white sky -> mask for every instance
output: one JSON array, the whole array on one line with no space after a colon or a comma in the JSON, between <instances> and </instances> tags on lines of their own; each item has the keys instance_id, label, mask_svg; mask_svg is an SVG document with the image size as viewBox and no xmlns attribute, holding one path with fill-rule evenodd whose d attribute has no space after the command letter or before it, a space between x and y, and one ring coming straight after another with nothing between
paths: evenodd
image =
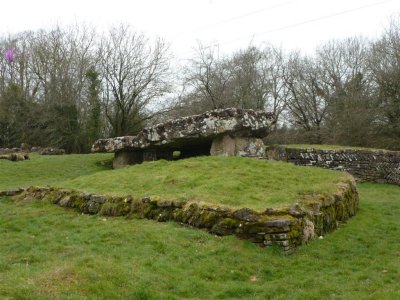
<instances>
[{"instance_id":1,"label":"white sky","mask_svg":"<svg viewBox=\"0 0 400 300\"><path fill-rule=\"evenodd\" d=\"M380 34L391 16L400 16L400 0L200 0L40 0L0 0L0 35L22 31L53 27L55 24L66 25L84 22L95 26L102 32L110 26L121 22L128 23L135 29L150 37L159 36L170 42L173 53L180 59L191 57L199 40L205 45L219 45L221 51L228 53L247 46L251 43L257 45L269 43L287 50L298 49L308 53L312 52L315 47L324 41L356 35L361 35L372 38Z\"/></svg>"}]
</instances>

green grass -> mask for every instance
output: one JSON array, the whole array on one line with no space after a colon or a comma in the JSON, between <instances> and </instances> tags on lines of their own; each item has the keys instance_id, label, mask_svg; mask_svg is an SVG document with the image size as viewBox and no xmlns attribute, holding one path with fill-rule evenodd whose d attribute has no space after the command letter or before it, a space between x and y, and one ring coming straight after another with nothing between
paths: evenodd
<instances>
[{"instance_id":1,"label":"green grass","mask_svg":"<svg viewBox=\"0 0 400 300\"><path fill-rule=\"evenodd\" d=\"M53 156L39 155L35 153L30 154L31 159L26 161L14 162L6 160L0 160L0 190L22 187L26 187L30 185L51 185L61 181L96 172L110 169L110 161L113 157L112 154L95 154L73 155L65 155Z\"/></svg>"},{"instance_id":2,"label":"green grass","mask_svg":"<svg viewBox=\"0 0 400 300\"><path fill-rule=\"evenodd\" d=\"M289 144L284 146L288 148L307 149L328 150L364 150L383 151L388 151L388 150L372 148L358 147L352 146L336 145L316 144Z\"/></svg>"},{"instance_id":3,"label":"green grass","mask_svg":"<svg viewBox=\"0 0 400 300\"><path fill-rule=\"evenodd\" d=\"M297 250L290 256L284 256L278 248L265 249L233 237L217 237L202 231L181 226L175 223L158 223L154 221L120 218L106 218L79 214L71 210L52 205L44 201L17 204L7 197L0 198L0 299L400 299L400 263L400 186L363 183L359 185L360 199L360 212L338 230ZM152 169L153 182L159 182L163 180L154 176L168 162L150 163L119 170L108 170L110 155L72 155L52 157L33 156L31 161L17 163L0 161L0 189L8 189L19 186L58 184L62 181L75 182L83 181L99 189L110 179L109 190L135 189L129 185L136 179L118 181L114 176L118 174L134 174L139 176L145 167ZM223 160L226 168L213 166L216 162L210 159L208 172L209 179L219 173L221 183L229 183L234 174L239 174L243 162L260 179L253 184L271 180L272 170L291 166L247 159ZM177 161L170 173L183 180L176 166L187 168L186 174L196 174L204 168L198 164L206 158ZM305 172L297 174L300 181L309 176L308 171L319 169L299 168ZM284 182L280 187L286 189L289 182ZM236 189L235 194L240 195L243 191ZM243 172L242 177L250 175Z\"/></svg>"},{"instance_id":4,"label":"green grass","mask_svg":"<svg viewBox=\"0 0 400 300\"><path fill-rule=\"evenodd\" d=\"M335 184L347 178L346 174L329 170L295 166L280 162L234 157L198 157L170 162L164 160L144 163L116 170L96 173L61 182L57 185L65 187L104 194L131 195L138 198L147 196L156 195L164 199L175 200L191 200L239 208L246 207L263 210L271 206L277 207L294 203L299 194L316 193L333 193L336 189Z\"/></svg>"},{"instance_id":5,"label":"green grass","mask_svg":"<svg viewBox=\"0 0 400 300\"><path fill-rule=\"evenodd\" d=\"M183 227L174 223L158 223L153 221L119 218L102 219L96 216L81 215L45 202L23 203L14 203L9 199L0 199L0 299L7 299L400 299L400 259L400 186L360 184L361 210L348 223L322 240L317 240L300 248L292 256L285 256L275 249L263 249L249 242L230 237L218 238L203 231ZM250 281L251 276L255 276L256 281Z\"/></svg>"}]
</instances>

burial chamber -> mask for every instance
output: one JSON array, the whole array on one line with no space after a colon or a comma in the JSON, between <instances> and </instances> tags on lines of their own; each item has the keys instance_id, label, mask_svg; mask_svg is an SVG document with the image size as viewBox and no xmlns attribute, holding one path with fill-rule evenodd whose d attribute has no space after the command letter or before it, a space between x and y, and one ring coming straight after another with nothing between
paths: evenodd
<instances>
[{"instance_id":1,"label":"burial chamber","mask_svg":"<svg viewBox=\"0 0 400 300\"><path fill-rule=\"evenodd\" d=\"M113 167L118 168L133 164L162 159L170 160L174 159L174 152L179 150L179 158L208 155L219 156L238 156L261 157L265 156L265 149L262 139L268 135L275 119L272 113L248 109L229 108L213 110L202 114L184 117L169 121L145 128L135 136L124 136L97 140L92 147L92 152L102 152L115 153Z\"/></svg>"}]
</instances>

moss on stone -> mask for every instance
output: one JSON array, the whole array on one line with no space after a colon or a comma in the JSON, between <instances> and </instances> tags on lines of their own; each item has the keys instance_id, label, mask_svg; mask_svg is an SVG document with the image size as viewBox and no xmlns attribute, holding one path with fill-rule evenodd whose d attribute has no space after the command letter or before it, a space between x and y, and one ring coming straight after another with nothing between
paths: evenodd
<instances>
[{"instance_id":1,"label":"moss on stone","mask_svg":"<svg viewBox=\"0 0 400 300\"><path fill-rule=\"evenodd\" d=\"M297 245L302 243L301 239L303 234L304 223L303 225L302 222L303 221L296 221L294 225L290 226L290 230L287 234L289 240L290 240Z\"/></svg>"},{"instance_id":2,"label":"moss on stone","mask_svg":"<svg viewBox=\"0 0 400 300\"><path fill-rule=\"evenodd\" d=\"M221 218L221 216L217 213L213 211L205 211L203 215L202 216L202 223L203 227L209 228L216 224Z\"/></svg>"},{"instance_id":3,"label":"moss on stone","mask_svg":"<svg viewBox=\"0 0 400 300\"><path fill-rule=\"evenodd\" d=\"M73 208L81 212L109 216L126 216L134 214L140 217L162 221L172 220L190 225L199 228L205 228L212 233L219 235L229 235L233 234L261 245L279 244L286 251L294 246L305 243L318 235L322 235L337 228L340 222L345 221L357 211L358 205L358 195L354 181L350 180L337 186L337 190L333 195L319 194L302 194L293 205L278 209L267 209L261 213L248 208L235 209L227 207L195 202L184 202L168 200L162 201L159 196L148 197L134 201L131 196L124 197L95 195L79 192L74 190L31 187L18 196L25 201L30 201L36 199L44 199L60 206Z\"/></svg>"},{"instance_id":4,"label":"moss on stone","mask_svg":"<svg viewBox=\"0 0 400 300\"><path fill-rule=\"evenodd\" d=\"M118 197L114 198L108 198L102 206L99 212L99 215L110 216L125 216L129 214L132 210L131 205L131 203L126 202L125 203L124 198Z\"/></svg>"},{"instance_id":5,"label":"moss on stone","mask_svg":"<svg viewBox=\"0 0 400 300\"><path fill-rule=\"evenodd\" d=\"M84 208L88 201L84 199L83 199L82 195L78 194L73 198L73 204L76 209L81 212L83 212Z\"/></svg>"}]
</instances>

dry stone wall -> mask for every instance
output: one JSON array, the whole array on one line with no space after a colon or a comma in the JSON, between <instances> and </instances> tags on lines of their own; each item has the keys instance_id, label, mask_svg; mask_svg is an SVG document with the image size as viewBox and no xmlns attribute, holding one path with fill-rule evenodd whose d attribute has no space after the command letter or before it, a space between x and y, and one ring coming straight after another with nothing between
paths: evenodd
<instances>
[{"instance_id":1,"label":"dry stone wall","mask_svg":"<svg viewBox=\"0 0 400 300\"><path fill-rule=\"evenodd\" d=\"M6 148L0 148L0 159L8 160L13 161L18 161L29 160L29 154L25 151L23 151L19 148L10 148L12 149Z\"/></svg>"},{"instance_id":2,"label":"dry stone wall","mask_svg":"<svg viewBox=\"0 0 400 300\"><path fill-rule=\"evenodd\" d=\"M16 162L17 161L29 160L29 154L25 153L12 153L8 154L0 154L0 159L3 159L12 161Z\"/></svg>"},{"instance_id":3,"label":"dry stone wall","mask_svg":"<svg viewBox=\"0 0 400 300\"><path fill-rule=\"evenodd\" d=\"M355 214L358 208L358 195L354 179L350 178L338 185L336 193L329 195L310 195L288 207L277 210L269 207L263 211L256 211L249 208L236 209L214 205L201 204L194 202L169 201L156 197L148 197L140 199L135 199L130 196L121 197L93 194L71 190L52 188L31 187L27 189L22 189L0 192L0 196L13 196L16 201L30 201L44 199L62 207L72 208L82 213L89 214L98 214L106 216L134 216L161 221L172 221L206 230L210 233L223 236L228 235L235 235L239 238L249 240L264 247L275 245L282 247L285 252L290 253L298 246L335 229L342 223Z\"/></svg>"},{"instance_id":4,"label":"dry stone wall","mask_svg":"<svg viewBox=\"0 0 400 300\"><path fill-rule=\"evenodd\" d=\"M364 181L383 183L390 183L400 185L400 152L396 151L370 150L356 150L352 149L336 150L303 149L293 148L288 148L284 146L272 146L267 148L267 157L270 159L286 161L297 165L314 166L337 170L346 171L351 174L359 180Z\"/></svg>"}]
</instances>

